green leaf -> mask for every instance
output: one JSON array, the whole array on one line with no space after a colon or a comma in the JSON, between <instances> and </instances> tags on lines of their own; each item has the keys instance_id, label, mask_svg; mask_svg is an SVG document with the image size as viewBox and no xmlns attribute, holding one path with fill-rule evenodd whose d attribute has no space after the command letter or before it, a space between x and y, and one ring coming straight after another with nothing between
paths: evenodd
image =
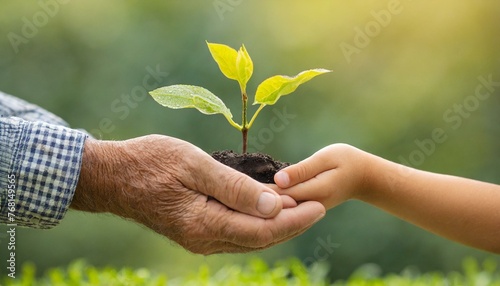
<instances>
[{"instance_id":1,"label":"green leaf","mask_svg":"<svg viewBox=\"0 0 500 286\"><path fill-rule=\"evenodd\" d=\"M238 80L238 75L236 65L238 54L236 50L226 45L207 42L208 47L212 56L219 67L222 73L229 79Z\"/></svg>"},{"instance_id":2,"label":"green leaf","mask_svg":"<svg viewBox=\"0 0 500 286\"><path fill-rule=\"evenodd\" d=\"M186 108L196 108L201 112L208 115L221 113L228 118L232 118L232 114L222 101L222 100L206 89L197 86L185 85L173 85L171 86L162 87L150 92L150 94L154 99L156 101L163 106L175 109Z\"/></svg>"},{"instance_id":3,"label":"green leaf","mask_svg":"<svg viewBox=\"0 0 500 286\"><path fill-rule=\"evenodd\" d=\"M295 76L296 77L291 77L279 75L271 77L265 80L258 86L255 97L254 105L259 104L272 105L276 103L280 97L291 93L295 91L299 85L304 83L321 74L331 72L330 70L322 69L313 69L311 70L304 71Z\"/></svg>"},{"instance_id":4,"label":"green leaf","mask_svg":"<svg viewBox=\"0 0 500 286\"><path fill-rule=\"evenodd\" d=\"M236 68L238 77L238 81L243 92L247 93L246 92L246 85L251 77L253 73L253 63L244 45L242 45L237 54L236 64Z\"/></svg>"}]
</instances>

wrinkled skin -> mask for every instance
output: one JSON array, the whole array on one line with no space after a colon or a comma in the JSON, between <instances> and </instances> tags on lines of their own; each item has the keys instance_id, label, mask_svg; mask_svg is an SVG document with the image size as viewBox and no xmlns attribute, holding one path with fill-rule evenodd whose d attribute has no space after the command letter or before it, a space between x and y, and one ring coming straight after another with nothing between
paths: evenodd
<instances>
[{"instance_id":1,"label":"wrinkled skin","mask_svg":"<svg viewBox=\"0 0 500 286\"><path fill-rule=\"evenodd\" d=\"M270 188L216 161L200 149L190 143L170 137L157 135L150 135L125 141L101 141L90 139L86 141L80 178L71 206L75 209L92 212L108 212L138 222L176 242L193 253L208 254L226 252L245 252L263 249L292 238L302 233L325 215L325 208L320 203L311 201L298 204L288 196L280 196ZM262 193L269 201L261 212L257 207Z\"/></svg>"}]
</instances>

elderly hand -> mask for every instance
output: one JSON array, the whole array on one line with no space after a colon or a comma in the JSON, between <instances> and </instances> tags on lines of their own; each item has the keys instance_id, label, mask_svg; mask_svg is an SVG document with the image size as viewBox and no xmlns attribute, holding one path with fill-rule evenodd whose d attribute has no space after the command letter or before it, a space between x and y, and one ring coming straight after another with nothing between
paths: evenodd
<instances>
[{"instance_id":1,"label":"elderly hand","mask_svg":"<svg viewBox=\"0 0 500 286\"><path fill-rule=\"evenodd\" d=\"M225 252L246 252L266 248L299 235L324 216L325 208L318 202L305 202L298 205L289 197L281 197L268 187L216 161L196 146L181 140L165 136L152 135L124 141L101 141L88 139L85 145L81 174L71 207L75 209L92 212L108 212L134 220L175 241L188 250L196 253L207 254Z\"/></svg>"}]
</instances>

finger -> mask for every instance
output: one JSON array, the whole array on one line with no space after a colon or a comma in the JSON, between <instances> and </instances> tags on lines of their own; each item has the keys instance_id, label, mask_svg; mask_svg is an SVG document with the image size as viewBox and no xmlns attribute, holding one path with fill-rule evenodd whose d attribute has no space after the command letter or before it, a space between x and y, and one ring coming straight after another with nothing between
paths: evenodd
<instances>
[{"instance_id":1,"label":"finger","mask_svg":"<svg viewBox=\"0 0 500 286\"><path fill-rule=\"evenodd\" d=\"M282 201L283 205L283 209L286 208L290 208L295 207L298 205L294 198L284 194L280 194ZM277 192L277 190L281 190L279 187L274 184L265 184L265 186L266 186Z\"/></svg>"},{"instance_id":2,"label":"finger","mask_svg":"<svg viewBox=\"0 0 500 286\"><path fill-rule=\"evenodd\" d=\"M287 195L281 195L281 197L283 205L283 209L296 207L298 205L296 201L291 197Z\"/></svg>"},{"instance_id":3,"label":"finger","mask_svg":"<svg viewBox=\"0 0 500 286\"><path fill-rule=\"evenodd\" d=\"M225 235L221 230L234 227L229 223L232 219L226 220L222 219L225 218L232 217L234 213L256 219L259 221L266 221L263 219L241 214L229 209L217 201L210 201L207 205L207 209L212 211L207 212L203 217L205 221L199 224L206 226L202 232L196 235L191 239L179 241L183 247L193 253L207 255L219 253L243 253L260 250L264 249L288 240L306 231L311 226L291 232L279 239L269 241L269 243L256 246L254 245L241 245L241 241L234 239L234 235Z\"/></svg>"},{"instance_id":4,"label":"finger","mask_svg":"<svg viewBox=\"0 0 500 286\"><path fill-rule=\"evenodd\" d=\"M200 241L194 246L189 249L188 250L194 253L199 254L207 255L225 253L244 253L253 252L266 249L272 246L288 240L287 238L286 240L274 242L271 244L261 247L252 247L242 246L231 242L225 241L212 241L204 240ZM298 236L302 233L297 233Z\"/></svg>"},{"instance_id":5,"label":"finger","mask_svg":"<svg viewBox=\"0 0 500 286\"><path fill-rule=\"evenodd\" d=\"M245 253L257 250L259 249L254 248L241 246L230 242L217 240L215 241L203 238L194 243L191 242L189 246L184 247L191 252L197 254L208 255L222 253Z\"/></svg>"},{"instance_id":6,"label":"finger","mask_svg":"<svg viewBox=\"0 0 500 286\"><path fill-rule=\"evenodd\" d=\"M281 197L274 191L244 174L222 164L209 157L205 160L204 164L199 164L200 167L196 173L199 178L195 181L197 186L188 186L207 195L212 196L227 206L240 212L264 218L270 218L276 216L281 210L283 205Z\"/></svg>"},{"instance_id":7,"label":"finger","mask_svg":"<svg viewBox=\"0 0 500 286\"><path fill-rule=\"evenodd\" d=\"M236 212L232 213L226 217L222 229L219 225L219 230L218 238L244 247L258 248L262 248L293 237L307 229L324 216L326 211L323 205L317 202L309 201L301 204L293 208L284 209L275 217L271 219L263 219ZM218 214L211 214L216 216Z\"/></svg>"},{"instance_id":8,"label":"finger","mask_svg":"<svg viewBox=\"0 0 500 286\"><path fill-rule=\"evenodd\" d=\"M287 236L279 240L273 241L269 244L264 246L256 247L249 247L241 246L237 244L225 241L221 241L213 242L213 247L217 247L217 250L211 252L210 254L221 253L242 253L253 252L266 249L278 244L280 244L300 235L307 231L307 230L315 224L312 224L306 228L302 229L297 232L291 233Z\"/></svg>"},{"instance_id":9,"label":"finger","mask_svg":"<svg viewBox=\"0 0 500 286\"><path fill-rule=\"evenodd\" d=\"M284 236L280 239L273 241L269 244L268 245L257 248L255 249L265 249L273 246L274 245L280 244L294 238L295 237L299 236L305 232L310 228L316 223L324 217L320 217L310 225L295 232L291 232Z\"/></svg>"},{"instance_id":10,"label":"finger","mask_svg":"<svg viewBox=\"0 0 500 286\"><path fill-rule=\"evenodd\" d=\"M281 195L288 195L298 202L302 201L313 200L321 202L327 210L334 207L349 199L348 194L345 190L350 188L344 184L345 179L341 178L341 173L336 170L328 170L305 182L286 189L272 188Z\"/></svg>"},{"instance_id":11,"label":"finger","mask_svg":"<svg viewBox=\"0 0 500 286\"><path fill-rule=\"evenodd\" d=\"M300 235L307 231L307 230L315 224L311 224L311 225L296 232L290 233L286 236L278 240L271 241L269 244L257 247L253 247L243 246L227 241L204 241L201 246L204 250L203 254L231 253L242 253L253 252L266 249L278 244L280 244ZM207 251L207 247L210 249Z\"/></svg>"},{"instance_id":12,"label":"finger","mask_svg":"<svg viewBox=\"0 0 500 286\"><path fill-rule=\"evenodd\" d=\"M296 164L287 167L281 170L275 175L274 179L276 184L281 188L288 188L297 184L308 180L314 177L318 174L328 169L335 167L336 166L330 166L329 156L323 154L322 149L314 154L310 157Z\"/></svg>"}]
</instances>

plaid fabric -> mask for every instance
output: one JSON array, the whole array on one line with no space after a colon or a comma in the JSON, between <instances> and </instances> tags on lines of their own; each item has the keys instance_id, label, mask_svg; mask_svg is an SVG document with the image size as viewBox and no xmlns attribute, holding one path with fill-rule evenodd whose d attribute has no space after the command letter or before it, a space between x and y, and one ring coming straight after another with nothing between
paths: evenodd
<instances>
[{"instance_id":1,"label":"plaid fabric","mask_svg":"<svg viewBox=\"0 0 500 286\"><path fill-rule=\"evenodd\" d=\"M67 128L67 124L60 118L34 105L0 92L0 223L15 223L19 226L23 226L39 228L50 228L58 224L64 216L70 205L79 177L84 143L87 135L79 131ZM16 183L14 222L8 220L8 176L14 175Z\"/></svg>"}]
</instances>

